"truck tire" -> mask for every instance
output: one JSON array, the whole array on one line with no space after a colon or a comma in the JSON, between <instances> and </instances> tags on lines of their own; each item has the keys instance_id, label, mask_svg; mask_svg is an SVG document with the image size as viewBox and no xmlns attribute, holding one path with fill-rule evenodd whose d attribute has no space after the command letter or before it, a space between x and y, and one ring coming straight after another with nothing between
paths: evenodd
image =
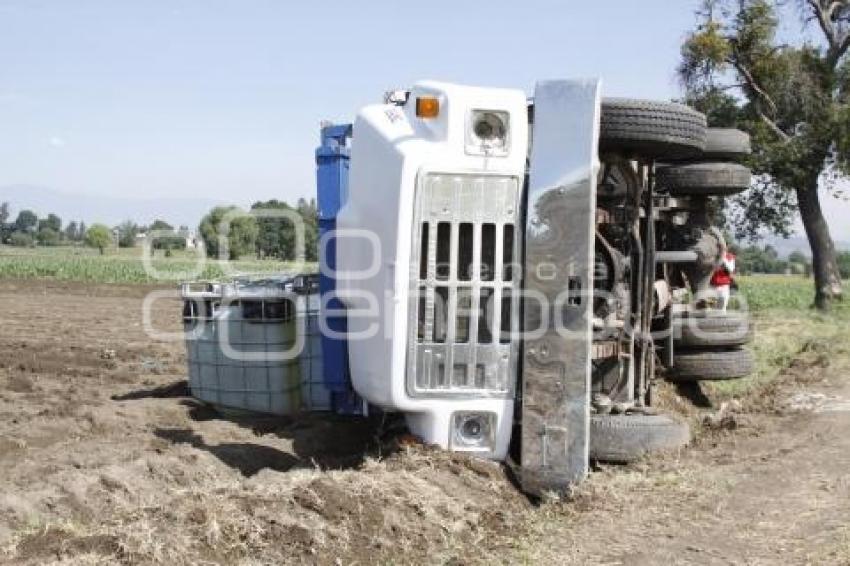
<instances>
[{"instance_id":1,"label":"truck tire","mask_svg":"<svg viewBox=\"0 0 850 566\"><path fill-rule=\"evenodd\" d=\"M706 147L703 153L703 159L707 161L719 160L720 161L729 160L734 161L742 159L751 154L751 140L749 134L740 130L723 128L708 128Z\"/></svg>"},{"instance_id":2,"label":"truck tire","mask_svg":"<svg viewBox=\"0 0 850 566\"><path fill-rule=\"evenodd\" d=\"M707 132L705 149L700 156L686 160L670 160L674 162L686 162L730 161L734 162L743 160L752 153L750 135L740 130L728 128L709 128Z\"/></svg>"},{"instance_id":3,"label":"truck tire","mask_svg":"<svg viewBox=\"0 0 850 566\"><path fill-rule=\"evenodd\" d=\"M657 170L656 177L656 182L659 187L668 189L672 196L728 196L740 193L750 188L752 180L752 173L750 169L740 164L715 162L713 163L697 163L664 167Z\"/></svg>"},{"instance_id":4,"label":"truck tire","mask_svg":"<svg viewBox=\"0 0 850 566\"><path fill-rule=\"evenodd\" d=\"M719 348L740 346L750 343L753 338L753 332L749 318L746 313L710 311L698 311L684 314L673 321L673 328L676 347L685 348Z\"/></svg>"},{"instance_id":5,"label":"truck tire","mask_svg":"<svg viewBox=\"0 0 850 566\"><path fill-rule=\"evenodd\" d=\"M605 99L602 103L600 143L601 153L619 153L625 156L656 160L661 159L681 159L691 157L697 157L705 150L707 131L706 119L705 115L689 107L680 104L626 99Z\"/></svg>"},{"instance_id":6,"label":"truck tire","mask_svg":"<svg viewBox=\"0 0 850 566\"><path fill-rule=\"evenodd\" d=\"M752 353L748 350L740 348L726 350L710 351L677 351L674 356L674 366L669 373L668 380L675 382L710 381L723 381L743 378L753 373L755 369L755 362Z\"/></svg>"},{"instance_id":7,"label":"truck tire","mask_svg":"<svg viewBox=\"0 0 850 566\"><path fill-rule=\"evenodd\" d=\"M590 440L590 457L593 461L624 464L634 462L655 453L676 451L684 447L690 442L690 430L688 425L662 415L649 415L634 414L630 415L591 415Z\"/></svg>"}]
</instances>

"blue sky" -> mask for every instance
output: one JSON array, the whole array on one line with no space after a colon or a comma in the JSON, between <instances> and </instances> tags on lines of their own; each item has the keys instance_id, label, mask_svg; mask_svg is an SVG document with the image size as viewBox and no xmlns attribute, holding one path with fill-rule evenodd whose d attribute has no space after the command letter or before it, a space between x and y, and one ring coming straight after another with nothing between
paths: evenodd
<instances>
[{"instance_id":1,"label":"blue sky","mask_svg":"<svg viewBox=\"0 0 850 566\"><path fill-rule=\"evenodd\" d=\"M526 1L290 2L267 0L149 0L145 2L0 0L0 185L31 184L74 193L162 198L200 196L241 203L270 198L292 199L313 194L313 152L320 120L350 120L360 106L379 100L383 91L427 78L474 84L517 87L530 92L537 78L602 76L606 94L665 99L679 95L675 72L681 40L694 22L695 0Z\"/></svg>"}]
</instances>

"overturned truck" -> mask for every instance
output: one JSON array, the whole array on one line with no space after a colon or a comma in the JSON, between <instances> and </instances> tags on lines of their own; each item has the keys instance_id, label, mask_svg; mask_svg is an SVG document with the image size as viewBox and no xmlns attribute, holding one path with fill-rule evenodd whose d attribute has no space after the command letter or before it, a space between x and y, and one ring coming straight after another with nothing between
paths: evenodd
<instances>
[{"instance_id":1,"label":"overturned truck","mask_svg":"<svg viewBox=\"0 0 850 566\"><path fill-rule=\"evenodd\" d=\"M630 462L655 451L680 448L690 440L687 426L653 409L653 384L660 378L681 381L742 378L752 370L752 355L742 346L751 338L747 316L707 309L711 275L722 262L727 246L711 220L712 201L748 189L751 173L737 162L749 152L749 138L739 131L707 129L705 115L680 104L602 98L598 81L552 81L539 83L531 100L521 91L424 82L407 91L388 92L383 103L365 107L352 125L326 125L317 154L319 223L321 232L318 321L322 336L309 355L321 357L322 409L345 414L402 413L411 432L429 444L509 463L528 492L566 491L585 477L591 461Z\"/></svg>"}]
</instances>

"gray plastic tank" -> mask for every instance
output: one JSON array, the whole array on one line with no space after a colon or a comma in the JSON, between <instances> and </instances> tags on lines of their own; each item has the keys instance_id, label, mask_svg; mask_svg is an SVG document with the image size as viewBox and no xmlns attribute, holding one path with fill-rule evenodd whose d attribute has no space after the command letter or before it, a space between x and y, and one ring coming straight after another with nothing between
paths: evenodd
<instances>
[{"instance_id":1,"label":"gray plastic tank","mask_svg":"<svg viewBox=\"0 0 850 566\"><path fill-rule=\"evenodd\" d=\"M190 389L193 397L221 408L286 416L304 412L331 410L330 394L323 383L321 340L318 319L320 302L316 275L258 280L235 280L230 283L183 284L182 288L184 329L186 333L186 342Z\"/></svg>"}]
</instances>

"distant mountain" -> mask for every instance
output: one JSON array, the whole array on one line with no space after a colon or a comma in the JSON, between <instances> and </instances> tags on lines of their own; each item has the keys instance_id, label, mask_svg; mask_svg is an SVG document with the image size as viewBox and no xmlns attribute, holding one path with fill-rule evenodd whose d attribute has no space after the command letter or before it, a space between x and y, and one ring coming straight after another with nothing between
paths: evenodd
<instances>
[{"instance_id":1,"label":"distant mountain","mask_svg":"<svg viewBox=\"0 0 850 566\"><path fill-rule=\"evenodd\" d=\"M176 227L182 225L195 229L203 216L213 207L224 203L207 198L168 198L160 199L125 197L110 197L67 193L44 187L25 185L0 186L0 202L9 201L13 219L21 209L31 209L42 218L51 212L57 214L65 224L72 220L81 220L89 224L99 222L112 226L128 219L140 224L149 224L156 219L162 219Z\"/></svg>"},{"instance_id":2,"label":"distant mountain","mask_svg":"<svg viewBox=\"0 0 850 566\"><path fill-rule=\"evenodd\" d=\"M99 222L112 226L129 219L140 224L149 224L156 219L164 219L175 227L183 225L195 230L204 214L215 206L226 204L242 204L242 197L228 203L207 198L164 198L160 199L125 197L109 197L66 193L49 188L27 185L0 186L0 202L8 201L11 206L13 219L21 209L31 209L41 217L54 212L66 223L72 220L82 220L88 224ZM793 251L799 251L810 257L809 245L805 237L795 235L788 239L772 236L760 241L757 245L772 245L782 258L787 258ZM835 246L844 251L850 251L850 241L837 241Z\"/></svg>"},{"instance_id":3,"label":"distant mountain","mask_svg":"<svg viewBox=\"0 0 850 566\"><path fill-rule=\"evenodd\" d=\"M793 236L787 239L775 236L771 236L758 243L758 245L770 245L776 249L782 259L786 259L792 253L796 251L802 252L806 256L811 257L811 250L807 239L802 236ZM841 251L850 251L850 242L840 241L836 241L835 244L837 249Z\"/></svg>"}]
</instances>

